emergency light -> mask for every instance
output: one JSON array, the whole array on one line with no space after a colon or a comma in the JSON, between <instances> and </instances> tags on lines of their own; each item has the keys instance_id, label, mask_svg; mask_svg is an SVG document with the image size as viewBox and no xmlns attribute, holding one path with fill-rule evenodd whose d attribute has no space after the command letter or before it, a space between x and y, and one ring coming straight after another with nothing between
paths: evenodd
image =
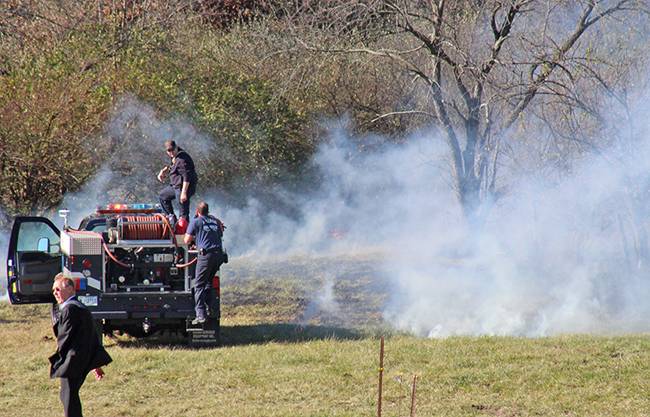
<instances>
[{"instance_id":1,"label":"emergency light","mask_svg":"<svg viewBox=\"0 0 650 417\"><path fill-rule=\"evenodd\" d=\"M97 214L117 214L140 213L161 213L162 211L160 204L113 204L109 205L104 205L98 206L95 210Z\"/></svg>"},{"instance_id":2,"label":"emergency light","mask_svg":"<svg viewBox=\"0 0 650 417\"><path fill-rule=\"evenodd\" d=\"M86 290L87 288L87 278L73 278L73 280L75 283L75 290Z\"/></svg>"}]
</instances>

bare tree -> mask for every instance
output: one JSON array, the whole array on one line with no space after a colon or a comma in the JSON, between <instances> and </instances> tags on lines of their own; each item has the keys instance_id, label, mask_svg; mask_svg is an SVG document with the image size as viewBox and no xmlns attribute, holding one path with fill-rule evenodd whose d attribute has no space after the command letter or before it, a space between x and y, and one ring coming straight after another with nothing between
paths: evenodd
<instances>
[{"instance_id":1,"label":"bare tree","mask_svg":"<svg viewBox=\"0 0 650 417\"><path fill-rule=\"evenodd\" d=\"M650 80L647 73L647 64L650 59L650 52L644 42L634 42L633 58L626 61L612 56L609 74L605 76L596 76L601 86L601 99L609 110L606 116L604 132L611 142L610 150L607 155L607 161L616 171L622 173L621 186L610 198L613 214L608 217L616 220L615 228L621 237L620 244L628 270L646 273L650 272L650 239L648 231L650 214L648 203L650 199L650 175L648 171L648 139L647 125L648 115L647 97L650 90Z\"/></svg>"},{"instance_id":2,"label":"bare tree","mask_svg":"<svg viewBox=\"0 0 650 417\"><path fill-rule=\"evenodd\" d=\"M497 182L501 156L518 145L508 138L516 137L513 127L525 122L524 116L534 100L548 107L536 107L538 116L554 121L559 114L569 115L565 141L574 141L577 148L593 146L588 140L576 141L572 132L596 131L600 120L591 103L582 101L575 88L590 88L597 84L597 74L606 69L601 58L607 56L607 49L617 46L598 38L612 38L608 31L623 25L626 18L647 12L645 2L629 0L604 1L496 0L455 1L451 0L400 0L354 1L333 0L304 2L279 14L288 17L286 27L290 34L311 51L334 53L353 53L384 58L399 66L426 87L427 99L418 106L377 115L377 120L407 113L428 115L443 133L449 148L453 183L463 213L473 226L481 227L492 205L505 190ZM315 31L331 34L329 41L318 44L303 35Z\"/></svg>"}]
</instances>

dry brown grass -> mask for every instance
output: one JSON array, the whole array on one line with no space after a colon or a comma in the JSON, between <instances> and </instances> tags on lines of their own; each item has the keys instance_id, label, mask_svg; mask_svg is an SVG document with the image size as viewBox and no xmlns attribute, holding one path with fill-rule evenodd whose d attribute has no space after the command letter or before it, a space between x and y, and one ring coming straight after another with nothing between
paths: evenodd
<instances>
[{"instance_id":1,"label":"dry brown grass","mask_svg":"<svg viewBox=\"0 0 650 417\"><path fill-rule=\"evenodd\" d=\"M650 335L637 335L621 337L562 336L534 339L499 337L424 339L388 331L378 315L384 294L372 279L372 259L347 260L340 259L294 260L262 266L234 262L223 270L224 347L209 349L189 349L177 339L157 337L137 341L125 335L104 340L114 362L106 368L107 378L99 383L89 377L81 392L87 416L103 417L130 416L377 416L379 347L379 335L385 336L383 416L409 416L412 378L418 376L415 416L650 416ZM58 381L49 379L47 358L55 349L47 306L13 306L0 302L0 415L22 417L61 415ZM311 302L336 264L344 271L334 278L333 293L343 314L316 308Z\"/></svg>"}]
</instances>

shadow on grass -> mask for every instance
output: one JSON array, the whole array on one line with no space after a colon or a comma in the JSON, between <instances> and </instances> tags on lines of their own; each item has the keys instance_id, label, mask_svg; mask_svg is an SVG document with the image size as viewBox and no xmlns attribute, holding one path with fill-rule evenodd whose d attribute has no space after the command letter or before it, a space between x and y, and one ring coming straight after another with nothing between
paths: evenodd
<instances>
[{"instance_id":1,"label":"shadow on grass","mask_svg":"<svg viewBox=\"0 0 650 417\"><path fill-rule=\"evenodd\" d=\"M377 336L380 332L367 330L355 330L337 327L324 326L285 324L259 324L261 325L227 326L221 326L221 343L219 347L212 348L260 344L272 342L283 343L298 343L316 340L358 340ZM203 349L207 347L188 347L187 338L176 334L158 332L149 337L143 338L134 338L127 335L105 338L104 343L109 346L114 342L118 346L129 348L154 348L177 347L192 349Z\"/></svg>"}]
</instances>

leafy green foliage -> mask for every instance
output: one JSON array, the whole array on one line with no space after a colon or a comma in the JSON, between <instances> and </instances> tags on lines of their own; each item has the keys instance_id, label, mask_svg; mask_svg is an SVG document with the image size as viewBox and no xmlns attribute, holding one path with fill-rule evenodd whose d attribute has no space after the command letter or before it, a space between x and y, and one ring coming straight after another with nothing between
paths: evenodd
<instances>
[{"instance_id":1,"label":"leafy green foliage","mask_svg":"<svg viewBox=\"0 0 650 417\"><path fill-rule=\"evenodd\" d=\"M304 116L292 110L284 100L274 103L267 84L255 77L243 75L235 76L220 69L208 67L198 80L203 80L187 88L196 107L197 116L204 130L210 133L216 143L229 150L228 154L215 156L223 161L216 164L214 171L210 173L216 184L221 183L231 183L236 179L244 180L281 178L286 172L295 171L312 153L315 147L306 138L308 122Z\"/></svg>"},{"instance_id":2,"label":"leafy green foliage","mask_svg":"<svg viewBox=\"0 0 650 417\"><path fill-rule=\"evenodd\" d=\"M21 66L13 66L11 71L0 77L0 100L3 110L0 114L0 167L0 203L6 214L44 213L56 207L66 192L78 190L94 172L93 155L82 146L95 135L104 117L108 97L96 81L103 75L93 68L84 66L78 54L74 39L50 50L43 50L41 56L26 56Z\"/></svg>"},{"instance_id":3,"label":"leafy green foliage","mask_svg":"<svg viewBox=\"0 0 650 417\"><path fill-rule=\"evenodd\" d=\"M156 5L100 10L89 7L86 14L65 15L67 1L60 9L38 4L28 4L29 16L41 14L49 18L30 20L17 37L7 39L8 43L29 45L20 52L15 48L0 48L0 102L4 110L0 117L0 143L2 150L0 181L0 207L6 216L0 225L5 228L14 214L44 214L58 207L66 193L79 191L104 165L123 178L154 177L164 159L163 151L160 160L143 157L140 145L155 145L162 140L125 122L119 138L104 129L125 97L132 97L153 108L157 121L190 123L201 134L204 142L194 156L201 168L201 187L231 190L253 181L266 187L298 172L316 147L307 134L309 123L305 113L276 97L264 79L232 66L215 65L215 58L202 48L203 39L220 34L189 19L191 12L174 3L165 8ZM24 24L23 13L9 12L6 17L17 26Z\"/></svg>"}]
</instances>

